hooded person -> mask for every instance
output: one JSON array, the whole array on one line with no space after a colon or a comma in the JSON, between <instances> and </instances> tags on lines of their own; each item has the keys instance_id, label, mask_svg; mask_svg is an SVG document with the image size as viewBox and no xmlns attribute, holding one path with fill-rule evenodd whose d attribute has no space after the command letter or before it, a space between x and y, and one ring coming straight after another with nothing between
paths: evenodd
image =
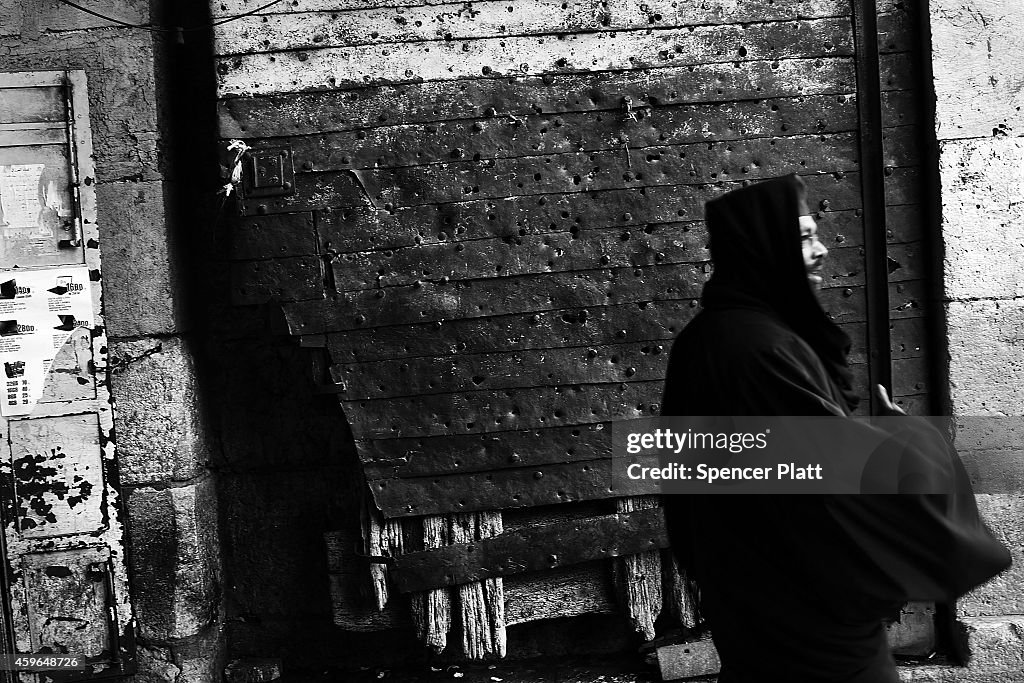
<instances>
[{"instance_id":1,"label":"hooded person","mask_svg":"<svg viewBox=\"0 0 1024 683\"><path fill-rule=\"evenodd\" d=\"M719 683L739 683L784 680L806 683L895 683L899 680L882 621L908 600L951 601L1010 565L1009 553L981 523L967 474L939 432L922 420L900 418L911 432L900 441L939 461L951 494L851 495L669 495L663 500L673 552L699 591L699 616L709 629L723 664ZM663 416L849 416L858 404L847 359L851 340L825 314L814 291L827 250L818 242L814 221L808 214L802 180L792 175L737 189L707 203L706 214L714 271L702 294L702 310L675 339L670 355L662 404ZM889 415L903 414L881 394Z\"/></svg>"}]
</instances>

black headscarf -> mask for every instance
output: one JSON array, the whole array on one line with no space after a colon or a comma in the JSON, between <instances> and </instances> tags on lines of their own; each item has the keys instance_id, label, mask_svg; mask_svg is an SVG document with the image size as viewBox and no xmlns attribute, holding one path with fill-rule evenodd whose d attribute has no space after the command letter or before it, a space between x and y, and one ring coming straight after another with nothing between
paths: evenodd
<instances>
[{"instance_id":1,"label":"black headscarf","mask_svg":"<svg viewBox=\"0 0 1024 683\"><path fill-rule=\"evenodd\" d=\"M799 217L808 213L805 184L795 174L736 189L705 204L714 272L701 294L704 309L727 308L753 308L770 310L803 339L815 352L842 393L851 412L860 401L852 389L852 376L847 361L851 339L831 321L822 308L809 284L802 256Z\"/></svg>"}]
</instances>

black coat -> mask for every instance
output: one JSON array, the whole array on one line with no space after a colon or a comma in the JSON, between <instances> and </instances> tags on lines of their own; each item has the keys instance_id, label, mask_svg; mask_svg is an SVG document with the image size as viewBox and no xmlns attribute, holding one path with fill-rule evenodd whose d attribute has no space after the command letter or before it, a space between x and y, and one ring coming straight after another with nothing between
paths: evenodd
<instances>
[{"instance_id":1,"label":"black coat","mask_svg":"<svg viewBox=\"0 0 1024 683\"><path fill-rule=\"evenodd\" d=\"M971 488L958 461L937 431L922 421L906 418L913 442L947 464L960 494L867 496L669 495L664 501L673 551L700 588L701 608L727 672L742 679L876 683L897 680L881 620L908 600L951 600L1009 566L1009 555L980 522ZM715 273L705 289L704 308L673 343L662 405L663 415L846 416L856 404L845 359L849 340L824 315L807 282L799 249L798 208L803 184L791 177L744 188L707 205Z\"/></svg>"}]
</instances>

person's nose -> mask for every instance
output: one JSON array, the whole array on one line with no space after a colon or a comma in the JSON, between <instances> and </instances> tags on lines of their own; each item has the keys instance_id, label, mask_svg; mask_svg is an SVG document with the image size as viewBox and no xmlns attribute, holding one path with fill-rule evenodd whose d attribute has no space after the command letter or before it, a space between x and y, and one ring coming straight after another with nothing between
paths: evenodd
<instances>
[{"instance_id":1,"label":"person's nose","mask_svg":"<svg viewBox=\"0 0 1024 683\"><path fill-rule=\"evenodd\" d=\"M818 260L823 260L827 257L829 252L822 242L816 239L815 244L814 258Z\"/></svg>"}]
</instances>

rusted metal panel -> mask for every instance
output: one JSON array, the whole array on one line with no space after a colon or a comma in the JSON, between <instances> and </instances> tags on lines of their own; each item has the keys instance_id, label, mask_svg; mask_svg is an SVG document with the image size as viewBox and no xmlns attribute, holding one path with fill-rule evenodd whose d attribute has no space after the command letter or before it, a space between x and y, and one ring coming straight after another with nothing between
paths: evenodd
<instances>
[{"instance_id":1,"label":"rusted metal panel","mask_svg":"<svg viewBox=\"0 0 1024 683\"><path fill-rule=\"evenodd\" d=\"M434 282L616 267L702 262L709 260L708 237L703 224L675 223L671 224L650 224L641 229L607 229L520 236L513 230L503 238L419 246L341 256L332 261L335 289L341 291L407 285L428 281Z\"/></svg>"},{"instance_id":2,"label":"rusted metal panel","mask_svg":"<svg viewBox=\"0 0 1024 683\"><path fill-rule=\"evenodd\" d=\"M662 381L607 384L577 385L442 394L396 399L382 399L351 402L346 411L355 439L387 438L494 432L574 424L590 424L616 419L632 419L653 415L661 397Z\"/></svg>"},{"instance_id":3,"label":"rusted metal panel","mask_svg":"<svg viewBox=\"0 0 1024 683\"><path fill-rule=\"evenodd\" d=\"M657 79L649 79L645 72L596 72L588 74L550 74L503 79L425 82L421 84L372 86L353 91L324 91L267 95L259 97L222 99L218 104L222 136L248 138L335 132L365 128L433 123L482 117L502 119L530 117L540 112L547 114L599 111L621 111L626 98L640 106L671 105L734 101L754 92L763 98L848 94L856 90L852 58L810 58L739 62L726 71L716 64L660 68Z\"/></svg>"},{"instance_id":4,"label":"rusted metal panel","mask_svg":"<svg viewBox=\"0 0 1024 683\"><path fill-rule=\"evenodd\" d=\"M652 224L685 221L703 221L704 202L739 186L738 182L711 184L672 185L533 196L514 196L491 200L470 200L447 204L398 207L345 206L338 209L318 212L318 230L325 253L347 253L374 250L396 249L405 246L438 244L491 237L504 237L601 228L645 229ZM861 208L859 174L838 172L824 175L814 174L803 177L816 208L828 207L828 213Z\"/></svg>"},{"instance_id":5,"label":"rusted metal panel","mask_svg":"<svg viewBox=\"0 0 1024 683\"><path fill-rule=\"evenodd\" d=\"M408 554L396 559L393 574L399 591L406 592L440 586L457 584L479 579L553 568L604 557L615 557L665 547L669 544L661 508L606 516L509 532L473 543L449 546L435 550Z\"/></svg>"},{"instance_id":6,"label":"rusted metal panel","mask_svg":"<svg viewBox=\"0 0 1024 683\"><path fill-rule=\"evenodd\" d=\"M804 98L782 98L682 106L652 106L645 101L628 111L621 105L614 111L529 114L443 121L424 125L387 126L340 133L286 138L295 152L296 163L311 170L408 166L462 159L493 159L586 151L617 150L749 138L847 132L856 129L856 101L853 95L823 95Z\"/></svg>"},{"instance_id":7,"label":"rusted metal panel","mask_svg":"<svg viewBox=\"0 0 1024 683\"><path fill-rule=\"evenodd\" d=\"M5 88L0 99L0 124L53 122L66 122L66 106L64 89L59 86L41 86L39 87L17 87Z\"/></svg>"},{"instance_id":8,"label":"rusted metal panel","mask_svg":"<svg viewBox=\"0 0 1024 683\"><path fill-rule=\"evenodd\" d=\"M894 359L893 364L893 396L909 396L919 394L927 394L930 390L929 385L930 383L926 357L913 357Z\"/></svg>"},{"instance_id":9,"label":"rusted metal panel","mask_svg":"<svg viewBox=\"0 0 1024 683\"><path fill-rule=\"evenodd\" d=\"M233 260L250 260L309 255L318 253L312 213L297 213L254 217L235 223L229 237L228 257Z\"/></svg>"},{"instance_id":10,"label":"rusted metal panel","mask_svg":"<svg viewBox=\"0 0 1024 683\"><path fill-rule=\"evenodd\" d=\"M299 301L312 299L316 300L324 297L323 263L319 258L310 256L240 262L230 264L231 300L234 305L242 305L262 303L270 301Z\"/></svg>"},{"instance_id":11,"label":"rusted metal panel","mask_svg":"<svg viewBox=\"0 0 1024 683\"><path fill-rule=\"evenodd\" d=\"M10 464L13 469L18 532L25 538L38 538L95 532L105 527L107 514L104 498L103 470L100 452L98 420L95 413L10 421Z\"/></svg>"},{"instance_id":12,"label":"rusted metal panel","mask_svg":"<svg viewBox=\"0 0 1024 683\"><path fill-rule=\"evenodd\" d=\"M632 268L540 274L475 281L441 282L344 293L325 301L303 301L285 304L284 308L293 332L303 334L394 324L406 324L580 307L697 297L708 274L703 266L689 264L644 269Z\"/></svg>"},{"instance_id":13,"label":"rusted metal panel","mask_svg":"<svg viewBox=\"0 0 1024 683\"><path fill-rule=\"evenodd\" d=\"M656 342L638 342L605 346L571 347L494 353L412 358L400 360L334 366L332 370L337 382L344 386L343 395L346 401L438 393L441 388L446 391L467 391L570 384L610 383L620 381L652 381L664 378L665 344Z\"/></svg>"},{"instance_id":14,"label":"rusted metal panel","mask_svg":"<svg viewBox=\"0 0 1024 683\"><path fill-rule=\"evenodd\" d=\"M916 242L907 242L887 245L889 277L890 282L900 282L908 280L923 280L928 263L923 251L926 247L921 241Z\"/></svg>"},{"instance_id":15,"label":"rusted metal panel","mask_svg":"<svg viewBox=\"0 0 1024 683\"><path fill-rule=\"evenodd\" d=\"M467 434L425 437L378 439L359 442L358 446L367 477L371 479L400 478L469 472L489 472L494 470L609 458L611 454L611 423L602 422L596 424L546 428L526 431L510 431L488 434Z\"/></svg>"},{"instance_id":16,"label":"rusted metal panel","mask_svg":"<svg viewBox=\"0 0 1024 683\"><path fill-rule=\"evenodd\" d=\"M531 74L643 69L653 69L674 64L703 64L813 56L840 56L852 54L852 29L847 18L823 19L735 25L689 27L685 29L649 29L573 34L560 39L556 36L514 36L465 40L390 44L385 47L369 45L301 51L237 55L216 58L220 97L320 88L355 87L371 84Z\"/></svg>"},{"instance_id":17,"label":"rusted metal panel","mask_svg":"<svg viewBox=\"0 0 1024 683\"><path fill-rule=\"evenodd\" d=\"M818 136L800 136L612 150L473 161L464 161L380 170L363 170L367 190L376 202L405 206L458 201L469 198L492 198L523 195L679 184L696 184L728 180L755 179L802 171L808 166L825 170L849 172L857 170L854 138L850 133ZM301 203L303 190L310 182L297 180L297 203Z\"/></svg>"},{"instance_id":18,"label":"rusted metal panel","mask_svg":"<svg viewBox=\"0 0 1024 683\"><path fill-rule=\"evenodd\" d=\"M788 20L846 16L850 8L841 0L805 0L798 2L777 3L772 0L705 3L697 6L664 0L587 0L568 3L557 0L535 0L511 4L505 0L482 0L471 6L426 4L421 6L399 7L369 5L340 13L335 5L326 10L243 17L219 30L216 48L218 54L240 54L287 50L443 40L448 41L507 36L512 30L517 35L561 34L641 28L660 28L695 25L784 21Z\"/></svg>"},{"instance_id":19,"label":"rusted metal panel","mask_svg":"<svg viewBox=\"0 0 1024 683\"><path fill-rule=\"evenodd\" d=\"M927 282L923 280L906 280L908 281L890 283L889 292L890 320L919 317L930 314L933 310L933 305L937 298L929 293L929 288Z\"/></svg>"},{"instance_id":20,"label":"rusted metal panel","mask_svg":"<svg viewBox=\"0 0 1024 683\"><path fill-rule=\"evenodd\" d=\"M705 11L711 16L704 21L715 21L730 16L730 11L742 10L742 6L748 5L752 8L762 9L774 17L776 12L783 12L777 18L790 18L803 17L815 12L821 13L837 6L833 0L790 0L782 8L774 7L771 0L745 0L741 3L724 0L716 0L716 2L703 4L700 9ZM353 10L358 11L373 8L393 8L444 5L451 0L291 0L286 11L296 12L335 11L343 14ZM608 4L620 12L645 12L644 16L656 12L671 16L674 11L682 13L693 11L686 7L677 8L674 0L611 0L600 5ZM230 17L252 10L248 0L221 0L211 5L212 16L220 18ZM901 4L896 0L878 0L878 12L889 12ZM575 3L580 8L596 8L593 0Z\"/></svg>"},{"instance_id":21,"label":"rusted metal panel","mask_svg":"<svg viewBox=\"0 0 1024 683\"><path fill-rule=\"evenodd\" d=\"M113 607L110 592L110 554L108 548L92 548L81 550L33 554L22 557L21 570L26 600L24 606L31 636L31 652L40 652L45 648L54 653L74 653L96 661L109 660L116 653L116 642L110 617Z\"/></svg>"},{"instance_id":22,"label":"rusted metal panel","mask_svg":"<svg viewBox=\"0 0 1024 683\"><path fill-rule=\"evenodd\" d=\"M908 204L919 205L924 202L923 189L923 180L919 167L913 166L911 167L887 167L885 171L885 201L887 206Z\"/></svg>"},{"instance_id":23,"label":"rusted metal panel","mask_svg":"<svg viewBox=\"0 0 1024 683\"><path fill-rule=\"evenodd\" d=\"M928 340L926 321L924 317L893 320L891 324L891 354L894 359L917 357L926 355Z\"/></svg>"},{"instance_id":24,"label":"rusted metal panel","mask_svg":"<svg viewBox=\"0 0 1024 683\"><path fill-rule=\"evenodd\" d=\"M698 311L696 299L676 301L648 301L643 309L644 315L638 315L638 303L584 308L560 309L539 312L408 325L396 325L367 329L358 329L329 334L325 342L333 360L340 363L423 356L444 356L459 353L480 353L499 347L510 351L515 350L650 340L670 340Z\"/></svg>"}]
</instances>

